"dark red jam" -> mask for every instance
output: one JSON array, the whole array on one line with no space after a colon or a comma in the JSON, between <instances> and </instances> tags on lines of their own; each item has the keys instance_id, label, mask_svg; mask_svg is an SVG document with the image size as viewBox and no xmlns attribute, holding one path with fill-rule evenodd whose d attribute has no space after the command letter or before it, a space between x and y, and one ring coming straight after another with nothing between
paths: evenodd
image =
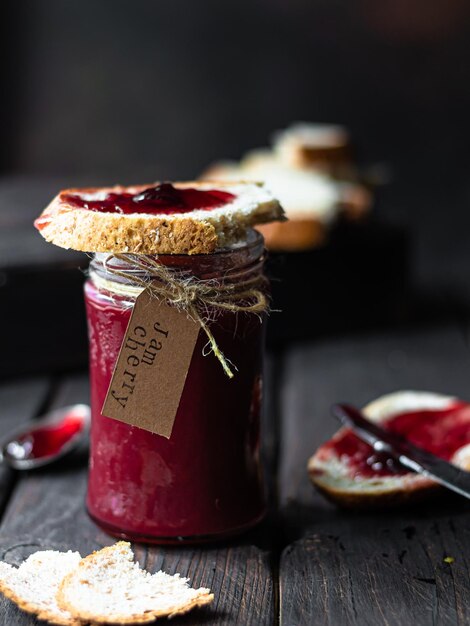
<instances>
[{"instance_id":1,"label":"dark red jam","mask_svg":"<svg viewBox=\"0 0 470 626\"><path fill-rule=\"evenodd\" d=\"M70 441L84 426L83 417L70 413L60 423L56 424L46 425L32 430L23 434L7 444L5 453L18 459L40 459L56 455L63 449L64 445Z\"/></svg>"},{"instance_id":2,"label":"dark red jam","mask_svg":"<svg viewBox=\"0 0 470 626\"><path fill-rule=\"evenodd\" d=\"M470 443L470 405L458 402L443 410L425 410L399 414L382 423L381 426L404 437L411 442L445 460L450 460L456 451L463 446ZM353 476L369 478L397 475L403 475L409 471L386 453L378 453L349 430L345 430L339 435L322 446L322 454L328 455L333 453L347 464Z\"/></svg>"},{"instance_id":3,"label":"dark red jam","mask_svg":"<svg viewBox=\"0 0 470 626\"><path fill-rule=\"evenodd\" d=\"M203 210L207 211L224 206L236 197L231 193L215 189L203 190L192 188L178 188L169 183L164 183L149 187L137 193L121 192L108 192L103 199L94 199L92 194L89 198L86 193L80 194L62 194L61 199L74 207L102 213L133 214L184 214L196 210Z\"/></svg>"},{"instance_id":4,"label":"dark red jam","mask_svg":"<svg viewBox=\"0 0 470 626\"><path fill-rule=\"evenodd\" d=\"M239 532L259 521L266 510L260 456L260 422L262 383L262 363L264 324L256 315L222 311L210 325L219 347L238 369L234 378L229 380L214 354L205 355L206 336L201 330L193 355L170 439L101 415L101 411L114 367L132 310L132 302L99 289L92 279L85 286L90 346L90 365L92 416L90 465L87 502L88 510L94 521L111 534L138 541L165 543L219 539ZM203 270L205 277L226 274L238 263L231 252L215 255L160 257L160 261L191 268L198 276ZM228 258L224 267L219 266L219 257Z\"/></svg>"}]
</instances>

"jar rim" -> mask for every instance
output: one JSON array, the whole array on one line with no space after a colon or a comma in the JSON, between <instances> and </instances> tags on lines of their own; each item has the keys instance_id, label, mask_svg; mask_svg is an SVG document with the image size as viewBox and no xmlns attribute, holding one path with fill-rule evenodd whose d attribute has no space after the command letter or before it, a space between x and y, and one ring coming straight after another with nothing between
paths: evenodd
<instances>
[{"instance_id":1,"label":"jar rim","mask_svg":"<svg viewBox=\"0 0 470 626\"><path fill-rule=\"evenodd\" d=\"M224 273L262 263L264 252L264 239L260 232L249 228L246 238L238 241L230 246L217 249L213 253L188 255L189 254L165 254L153 255L130 253L125 253L128 258L136 257L143 259L147 258L158 260L168 267L193 272L201 278L206 278L208 274L219 273ZM110 267L119 269L130 275L144 273L142 269L134 267L130 263L118 258L114 258L112 253L98 252L93 254L90 266L92 270L100 272Z\"/></svg>"}]
</instances>

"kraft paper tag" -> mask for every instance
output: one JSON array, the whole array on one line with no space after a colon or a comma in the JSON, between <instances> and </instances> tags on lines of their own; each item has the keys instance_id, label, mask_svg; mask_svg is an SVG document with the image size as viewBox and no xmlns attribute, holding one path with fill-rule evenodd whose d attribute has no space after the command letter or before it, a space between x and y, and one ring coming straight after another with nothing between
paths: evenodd
<instances>
[{"instance_id":1,"label":"kraft paper tag","mask_svg":"<svg viewBox=\"0 0 470 626\"><path fill-rule=\"evenodd\" d=\"M181 311L150 295L146 289L137 299L121 347L102 410L103 415L163 436L170 438L183 389L200 328L198 324L189 318L185 312Z\"/></svg>"}]
</instances>

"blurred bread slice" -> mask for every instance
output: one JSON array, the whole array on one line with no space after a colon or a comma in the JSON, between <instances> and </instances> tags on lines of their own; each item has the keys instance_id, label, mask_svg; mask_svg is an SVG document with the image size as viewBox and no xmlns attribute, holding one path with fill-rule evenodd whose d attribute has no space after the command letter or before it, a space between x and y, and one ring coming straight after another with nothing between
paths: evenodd
<instances>
[{"instance_id":1,"label":"blurred bread slice","mask_svg":"<svg viewBox=\"0 0 470 626\"><path fill-rule=\"evenodd\" d=\"M302 219L293 218L284 223L275 223L258 226L255 229L262 233L266 243L266 246L269 250L281 252L299 252L312 249L322 245L327 240L327 229L321 221L312 218Z\"/></svg>"},{"instance_id":2,"label":"blurred bread slice","mask_svg":"<svg viewBox=\"0 0 470 626\"><path fill-rule=\"evenodd\" d=\"M344 127L338 125L298 122L285 129L274 133L273 138L273 149L280 161L297 168L313 168L337 178L349 177L352 169L351 143L349 133Z\"/></svg>"},{"instance_id":3,"label":"blurred bread slice","mask_svg":"<svg viewBox=\"0 0 470 626\"><path fill-rule=\"evenodd\" d=\"M76 619L102 624L138 624L152 622L159 617L171 617L185 613L196 607L205 606L213 601L213 596L207 588L191 589L186 578L181 578L178 574L171 576L160 571L153 575L141 569L134 561L134 556L129 543L119 542L113 546L105 548L83 559L75 570L66 576L61 585L57 596L59 604L63 610L69 611Z\"/></svg>"},{"instance_id":4,"label":"blurred bread slice","mask_svg":"<svg viewBox=\"0 0 470 626\"><path fill-rule=\"evenodd\" d=\"M257 226L257 230L263 233L268 248L274 250L303 250L318 246L325 240L330 226L337 218L341 210L342 191L340 186L321 173L300 169L280 162L273 153L267 150L259 150L249 153L239 164L231 162L221 162L208 169L203 175L216 180L231 180L262 181L270 192L279 200L289 220L282 224L269 224Z\"/></svg>"},{"instance_id":5,"label":"blurred bread slice","mask_svg":"<svg viewBox=\"0 0 470 626\"><path fill-rule=\"evenodd\" d=\"M216 180L233 180L262 181L281 203L288 218L288 222L259 224L257 228L264 235L268 249L282 251L301 251L315 248L324 243L333 224L340 220L352 222L364 219L372 207L372 192L359 181L359 177L352 161L350 136L344 126L298 122L284 130L276 132L273 137L273 148L255 150L245 155L240 162L223 161L213 164L201 177Z\"/></svg>"},{"instance_id":6,"label":"blurred bread slice","mask_svg":"<svg viewBox=\"0 0 470 626\"><path fill-rule=\"evenodd\" d=\"M60 608L57 602L56 597L59 585L65 576L78 566L81 557L78 552L39 551L31 555L18 568L0 561L0 591L23 610L51 623L64 626L80 626L81 622L75 618L65 609Z\"/></svg>"},{"instance_id":7,"label":"blurred bread slice","mask_svg":"<svg viewBox=\"0 0 470 626\"><path fill-rule=\"evenodd\" d=\"M341 210L348 220L362 219L372 206L372 194L368 187L360 182L357 170L353 162L350 135L345 127L337 125L297 122L284 130L274 133L273 140L273 150L279 161L296 168L321 172L338 181L341 195Z\"/></svg>"},{"instance_id":8,"label":"blurred bread slice","mask_svg":"<svg viewBox=\"0 0 470 626\"><path fill-rule=\"evenodd\" d=\"M330 441L320 447L308 462L308 473L314 485L330 499L343 506L355 508L367 508L402 503L427 496L441 489L433 480L422 475L411 472L394 475L365 477L360 475L355 475L348 464L348 458L337 454L329 444L341 438L348 430L341 428ZM399 391L382 397L367 405L362 411L370 421L378 423L383 422L398 414L423 410L440 410L448 408L460 401L453 397L428 392L408 391ZM452 457L451 462L465 469L470 468L470 445L464 445ZM441 437L447 436L444 429Z\"/></svg>"},{"instance_id":9,"label":"blurred bread slice","mask_svg":"<svg viewBox=\"0 0 470 626\"><path fill-rule=\"evenodd\" d=\"M89 252L108 252L150 254L206 254L232 244L245 237L248 229L256 224L285 219L282 208L277 200L262 184L218 181L219 182L194 182L174 183L175 188L192 188L209 191L216 188L233 194L234 198L224 205L208 210L195 210L181 214L135 213L126 214L94 211L73 206L68 198L76 194L89 201L105 200L108 193L140 194L148 189L145 185L126 187L71 189L61 191L35 222L35 226L46 240L60 247Z\"/></svg>"}]
</instances>

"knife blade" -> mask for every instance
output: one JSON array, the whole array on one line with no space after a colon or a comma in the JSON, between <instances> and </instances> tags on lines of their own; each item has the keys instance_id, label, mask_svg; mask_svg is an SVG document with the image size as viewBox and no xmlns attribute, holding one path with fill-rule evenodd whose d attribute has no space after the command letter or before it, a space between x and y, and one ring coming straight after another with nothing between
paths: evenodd
<instances>
[{"instance_id":1,"label":"knife blade","mask_svg":"<svg viewBox=\"0 0 470 626\"><path fill-rule=\"evenodd\" d=\"M470 500L470 473L463 470L427 451L413 444L403 437L395 433L390 432L367 419L356 407L346 404L335 404L332 408L332 414L345 426L351 428L360 439L367 443L377 452L385 452L397 460L405 467L412 471L430 478L447 488Z\"/></svg>"}]
</instances>

